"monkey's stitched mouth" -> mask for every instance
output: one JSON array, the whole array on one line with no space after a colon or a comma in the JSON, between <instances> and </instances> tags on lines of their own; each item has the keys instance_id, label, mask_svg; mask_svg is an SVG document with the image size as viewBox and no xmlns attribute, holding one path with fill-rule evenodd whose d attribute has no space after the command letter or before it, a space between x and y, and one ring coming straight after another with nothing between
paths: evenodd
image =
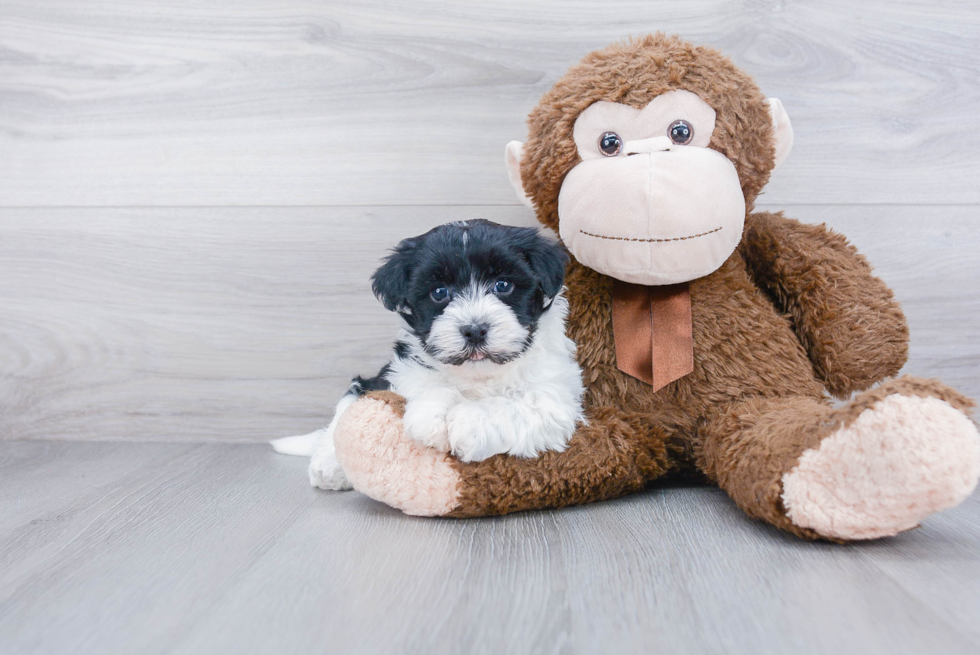
<instances>
[{"instance_id":1,"label":"monkey's stitched mouth","mask_svg":"<svg viewBox=\"0 0 980 655\"><path fill-rule=\"evenodd\" d=\"M579 230L581 234L597 238L611 240L617 240L635 242L667 242L688 240L708 235L722 230L722 226L718 228L698 234L683 237L665 238L658 239L656 238L647 239L609 236L594 234L583 230Z\"/></svg>"}]
</instances>

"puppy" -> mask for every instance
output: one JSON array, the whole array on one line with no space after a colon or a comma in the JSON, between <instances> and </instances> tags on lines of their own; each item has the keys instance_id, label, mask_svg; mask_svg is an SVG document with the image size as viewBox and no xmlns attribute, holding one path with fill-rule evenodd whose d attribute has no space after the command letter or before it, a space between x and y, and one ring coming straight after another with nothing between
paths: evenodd
<instances>
[{"instance_id":1,"label":"puppy","mask_svg":"<svg viewBox=\"0 0 980 655\"><path fill-rule=\"evenodd\" d=\"M311 434L273 441L277 451L289 454L311 454L310 483L324 489L350 489L350 485L335 457L333 434L341 415L361 396L370 391L389 389L407 399L403 424L407 435L421 444L452 453L463 462L479 461L500 453L529 458L547 450L563 450L583 416L582 401L584 390L573 342L564 334L567 303L561 291L568 256L560 245L541 236L536 229L509 227L479 219L447 224L398 244L371 278L374 292L388 310L398 313L403 322L390 362L372 379L354 378L346 395L338 402L330 426Z\"/></svg>"}]
</instances>

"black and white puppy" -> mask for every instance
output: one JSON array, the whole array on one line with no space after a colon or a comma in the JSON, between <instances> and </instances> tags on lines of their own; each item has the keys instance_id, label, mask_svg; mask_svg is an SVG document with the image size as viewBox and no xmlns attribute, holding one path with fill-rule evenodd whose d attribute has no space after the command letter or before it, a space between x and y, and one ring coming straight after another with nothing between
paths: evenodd
<instances>
[{"instance_id":1,"label":"black and white puppy","mask_svg":"<svg viewBox=\"0 0 980 655\"><path fill-rule=\"evenodd\" d=\"M565 334L567 302L561 292L567 255L563 249L533 228L508 227L479 219L446 224L398 244L373 276L373 290L387 309L398 313L403 321L391 360L374 379L354 378L347 394L338 403L331 425L313 434L277 440L274 445L281 453L311 454L310 483L325 489L351 488L334 454L333 431L346 409L367 391L389 389L407 399L403 425L408 435L419 443L452 453L462 461L479 461L500 453L529 458L547 450L563 450L582 418L583 385L573 343Z\"/></svg>"}]
</instances>

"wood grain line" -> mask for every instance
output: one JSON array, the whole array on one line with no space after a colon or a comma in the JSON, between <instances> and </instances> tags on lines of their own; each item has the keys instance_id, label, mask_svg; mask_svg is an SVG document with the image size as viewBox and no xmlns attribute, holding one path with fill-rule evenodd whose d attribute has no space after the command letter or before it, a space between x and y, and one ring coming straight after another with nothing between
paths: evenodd
<instances>
[{"instance_id":1,"label":"wood grain line","mask_svg":"<svg viewBox=\"0 0 980 655\"><path fill-rule=\"evenodd\" d=\"M782 99L796 128L794 152L769 184L766 200L777 203L980 202L976 173L980 166L980 36L980 4L954 1L874 0L862 3L859 15L848 1L742 2L715 0L590 3L545 0L487 3L288 0L174 7L164 0L133 4L101 0L5 0L0 29L0 206L430 205L459 203L516 204L502 164L505 143L524 137L527 112L566 69L590 51L630 36L663 30L722 50L754 76L765 94Z\"/></svg>"}]
</instances>

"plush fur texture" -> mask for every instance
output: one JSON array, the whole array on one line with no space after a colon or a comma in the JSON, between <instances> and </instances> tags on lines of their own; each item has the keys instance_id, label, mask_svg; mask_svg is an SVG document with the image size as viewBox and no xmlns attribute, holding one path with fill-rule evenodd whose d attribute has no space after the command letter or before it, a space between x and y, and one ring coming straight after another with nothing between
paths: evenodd
<instances>
[{"instance_id":1,"label":"plush fur texture","mask_svg":"<svg viewBox=\"0 0 980 655\"><path fill-rule=\"evenodd\" d=\"M916 526L921 520L938 511L958 504L974 491L980 472L980 445L974 425L963 413L946 402L934 397L890 395L864 410L853 422L823 439L817 447L805 451L794 468L782 478L782 503L793 524L842 539L868 539L893 535Z\"/></svg>"},{"instance_id":2,"label":"plush fur texture","mask_svg":"<svg viewBox=\"0 0 980 655\"><path fill-rule=\"evenodd\" d=\"M424 447L405 437L402 419L405 409L405 399L391 392L382 391L370 393L342 416L339 426L340 464L352 484L363 493L412 515L435 516L447 514L458 506L458 474L452 466L449 455L431 448Z\"/></svg>"},{"instance_id":3,"label":"plush fur texture","mask_svg":"<svg viewBox=\"0 0 980 655\"><path fill-rule=\"evenodd\" d=\"M611 312L612 278L573 260L567 269L568 325L584 375L588 424L579 428L565 450L530 459L497 456L471 464L448 460L458 477L445 491L456 500L448 516L477 516L582 503L620 496L670 474L695 474L722 487L746 513L805 538L844 540L891 534L962 498L979 475L974 467L960 468L953 483L929 473L954 470L956 461L975 457L978 432L966 415L973 403L940 382L904 378L889 381L835 409L825 393L844 399L898 373L908 356L908 327L891 292L847 241L824 226L805 225L777 213L752 213L752 204L769 177L775 154L773 124L766 101L752 80L718 52L659 34L593 52L555 84L528 118L529 137L520 166L523 188L544 225L559 229L558 197L564 177L580 160L571 132L578 116L596 101L619 102L640 109L664 91L687 90L700 96L718 115L709 147L726 156L736 168L746 203L745 227L738 248L716 271L689 282L693 319L694 371L657 391L616 369ZM907 449L910 463L903 471L884 475L897 449ZM878 502L875 497L899 499L902 486L911 484L922 503ZM878 484L873 491L854 480L857 471L866 470ZM870 447L900 433L900 438L884 455ZM925 441L944 442L927 461L922 458ZM928 399L911 424L906 416L920 404L907 398ZM849 512L852 519L843 530L835 516ZM370 440L371 430L360 426L359 437ZM850 466L858 452L865 462Z\"/></svg>"}]
</instances>

